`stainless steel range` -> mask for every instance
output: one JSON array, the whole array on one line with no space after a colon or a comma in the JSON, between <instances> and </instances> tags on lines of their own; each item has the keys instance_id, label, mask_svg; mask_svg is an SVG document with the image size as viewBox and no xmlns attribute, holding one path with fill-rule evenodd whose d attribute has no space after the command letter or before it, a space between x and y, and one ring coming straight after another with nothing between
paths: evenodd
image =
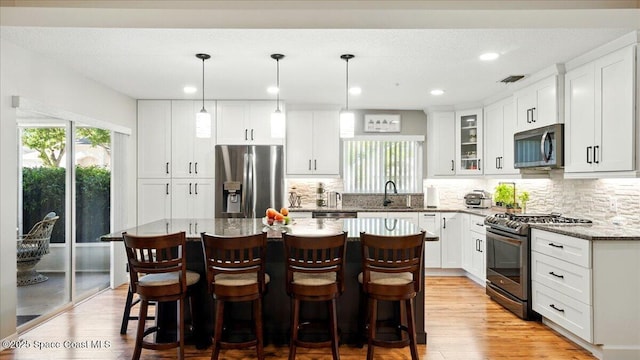
<instances>
[{"instance_id":1,"label":"stainless steel range","mask_svg":"<svg viewBox=\"0 0 640 360\"><path fill-rule=\"evenodd\" d=\"M486 224L487 256L487 280L486 293L494 300L521 318L526 319L533 319L537 317L531 308L530 251L530 224L590 224L591 220L564 217L557 213L545 214L510 214L506 213L486 217L484 223Z\"/></svg>"}]
</instances>

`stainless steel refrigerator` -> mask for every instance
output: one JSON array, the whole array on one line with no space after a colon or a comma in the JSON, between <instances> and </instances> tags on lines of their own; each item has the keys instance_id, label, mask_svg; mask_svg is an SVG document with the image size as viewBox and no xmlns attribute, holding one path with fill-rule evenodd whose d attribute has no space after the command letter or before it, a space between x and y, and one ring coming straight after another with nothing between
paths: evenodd
<instances>
[{"instance_id":1,"label":"stainless steel refrigerator","mask_svg":"<svg viewBox=\"0 0 640 360\"><path fill-rule=\"evenodd\" d=\"M266 209L272 207L278 210L283 206L284 198L284 158L282 145L215 145L216 156L215 218L257 218L264 217Z\"/></svg>"}]
</instances>

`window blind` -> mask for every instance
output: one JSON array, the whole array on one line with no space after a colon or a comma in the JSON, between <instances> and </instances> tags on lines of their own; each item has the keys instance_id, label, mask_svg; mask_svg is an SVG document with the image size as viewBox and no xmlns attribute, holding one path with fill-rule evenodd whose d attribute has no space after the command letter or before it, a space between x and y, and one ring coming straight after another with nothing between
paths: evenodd
<instances>
[{"instance_id":1,"label":"window blind","mask_svg":"<svg viewBox=\"0 0 640 360\"><path fill-rule=\"evenodd\" d=\"M391 141L379 140L354 140L344 140L343 165L344 191L352 193L383 193L386 181L391 180L395 182L399 193L417 193L422 192L422 141L408 140L395 140Z\"/></svg>"}]
</instances>

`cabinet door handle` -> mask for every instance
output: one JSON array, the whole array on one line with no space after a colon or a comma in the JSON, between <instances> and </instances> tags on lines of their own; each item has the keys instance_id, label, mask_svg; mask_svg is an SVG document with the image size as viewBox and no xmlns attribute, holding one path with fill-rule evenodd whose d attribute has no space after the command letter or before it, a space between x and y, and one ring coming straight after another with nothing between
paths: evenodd
<instances>
[{"instance_id":1,"label":"cabinet door handle","mask_svg":"<svg viewBox=\"0 0 640 360\"><path fill-rule=\"evenodd\" d=\"M475 239L475 250L478 251L479 251L479 239Z\"/></svg>"},{"instance_id":2,"label":"cabinet door handle","mask_svg":"<svg viewBox=\"0 0 640 360\"><path fill-rule=\"evenodd\" d=\"M198 183L195 183L195 187L194 185L195 190L195 194L198 195Z\"/></svg>"},{"instance_id":3,"label":"cabinet door handle","mask_svg":"<svg viewBox=\"0 0 640 360\"><path fill-rule=\"evenodd\" d=\"M192 192L192 185L193 184L189 183L189 193L191 196Z\"/></svg>"},{"instance_id":4,"label":"cabinet door handle","mask_svg":"<svg viewBox=\"0 0 640 360\"><path fill-rule=\"evenodd\" d=\"M555 277L559 278L564 279L564 276L563 275L559 275L555 273L552 271L550 272L549 273L549 274Z\"/></svg>"},{"instance_id":5,"label":"cabinet door handle","mask_svg":"<svg viewBox=\"0 0 640 360\"><path fill-rule=\"evenodd\" d=\"M600 163L599 162L598 152L599 146L594 146L593 151L593 162L596 164Z\"/></svg>"},{"instance_id":6,"label":"cabinet door handle","mask_svg":"<svg viewBox=\"0 0 640 360\"><path fill-rule=\"evenodd\" d=\"M500 169L503 169L503 157L499 157L500 160L499 161Z\"/></svg>"},{"instance_id":7,"label":"cabinet door handle","mask_svg":"<svg viewBox=\"0 0 640 360\"><path fill-rule=\"evenodd\" d=\"M169 185L167 182L166 187L166 195L169 195Z\"/></svg>"},{"instance_id":8,"label":"cabinet door handle","mask_svg":"<svg viewBox=\"0 0 640 360\"><path fill-rule=\"evenodd\" d=\"M563 309L561 309L555 306L555 304L550 304L549 306L553 309L559 312L565 313L564 312L566 311Z\"/></svg>"},{"instance_id":9,"label":"cabinet door handle","mask_svg":"<svg viewBox=\"0 0 640 360\"><path fill-rule=\"evenodd\" d=\"M253 142L254 138L254 129L251 129L251 139Z\"/></svg>"},{"instance_id":10,"label":"cabinet door handle","mask_svg":"<svg viewBox=\"0 0 640 360\"><path fill-rule=\"evenodd\" d=\"M454 171L455 169L454 164L454 160L451 160L451 171Z\"/></svg>"},{"instance_id":11,"label":"cabinet door handle","mask_svg":"<svg viewBox=\"0 0 640 360\"><path fill-rule=\"evenodd\" d=\"M531 118L530 113L531 115L531 109L527 109L527 123L531 123Z\"/></svg>"},{"instance_id":12,"label":"cabinet door handle","mask_svg":"<svg viewBox=\"0 0 640 360\"><path fill-rule=\"evenodd\" d=\"M166 162L166 168L165 166L166 170L165 169L167 175L168 173L169 175L169 162Z\"/></svg>"},{"instance_id":13,"label":"cabinet door handle","mask_svg":"<svg viewBox=\"0 0 640 360\"><path fill-rule=\"evenodd\" d=\"M309 159L309 164L308 169L311 170L312 170L311 167L311 159Z\"/></svg>"},{"instance_id":14,"label":"cabinet door handle","mask_svg":"<svg viewBox=\"0 0 640 360\"><path fill-rule=\"evenodd\" d=\"M532 123L536 122L535 116L534 116L536 109L536 107L533 107L531 110L531 121Z\"/></svg>"},{"instance_id":15,"label":"cabinet door handle","mask_svg":"<svg viewBox=\"0 0 640 360\"><path fill-rule=\"evenodd\" d=\"M443 218L443 229L446 229L446 218Z\"/></svg>"},{"instance_id":16,"label":"cabinet door handle","mask_svg":"<svg viewBox=\"0 0 640 360\"><path fill-rule=\"evenodd\" d=\"M317 170L317 159L314 159L314 170Z\"/></svg>"},{"instance_id":17,"label":"cabinet door handle","mask_svg":"<svg viewBox=\"0 0 640 360\"><path fill-rule=\"evenodd\" d=\"M483 253L482 246L483 248L483 240L481 239L479 239L479 244L480 244L479 248L479 252L482 253Z\"/></svg>"},{"instance_id":18,"label":"cabinet door handle","mask_svg":"<svg viewBox=\"0 0 640 360\"><path fill-rule=\"evenodd\" d=\"M194 166L195 172L195 174L198 174L198 164L196 161Z\"/></svg>"},{"instance_id":19,"label":"cabinet door handle","mask_svg":"<svg viewBox=\"0 0 640 360\"><path fill-rule=\"evenodd\" d=\"M484 227L484 224L479 223L475 223L476 226Z\"/></svg>"},{"instance_id":20,"label":"cabinet door handle","mask_svg":"<svg viewBox=\"0 0 640 360\"><path fill-rule=\"evenodd\" d=\"M189 162L189 171L188 169L189 174L192 174L192 162Z\"/></svg>"},{"instance_id":21,"label":"cabinet door handle","mask_svg":"<svg viewBox=\"0 0 640 360\"><path fill-rule=\"evenodd\" d=\"M245 129L245 140L248 140L248 129Z\"/></svg>"},{"instance_id":22,"label":"cabinet door handle","mask_svg":"<svg viewBox=\"0 0 640 360\"><path fill-rule=\"evenodd\" d=\"M586 162L589 164L593 163L592 162L590 159L590 151L592 148L592 146L589 146L585 149L587 150L586 157L587 158Z\"/></svg>"},{"instance_id":23,"label":"cabinet door handle","mask_svg":"<svg viewBox=\"0 0 640 360\"><path fill-rule=\"evenodd\" d=\"M498 169L499 169L499 157L496 157L495 164L495 168Z\"/></svg>"},{"instance_id":24,"label":"cabinet door handle","mask_svg":"<svg viewBox=\"0 0 640 360\"><path fill-rule=\"evenodd\" d=\"M189 223L189 234L193 233L192 232L192 223Z\"/></svg>"},{"instance_id":25,"label":"cabinet door handle","mask_svg":"<svg viewBox=\"0 0 640 360\"><path fill-rule=\"evenodd\" d=\"M481 159L478 159L478 165L477 170L480 171L481 171Z\"/></svg>"},{"instance_id":26,"label":"cabinet door handle","mask_svg":"<svg viewBox=\"0 0 640 360\"><path fill-rule=\"evenodd\" d=\"M564 246L563 245L559 245L552 243L547 244L552 247L563 249Z\"/></svg>"}]
</instances>

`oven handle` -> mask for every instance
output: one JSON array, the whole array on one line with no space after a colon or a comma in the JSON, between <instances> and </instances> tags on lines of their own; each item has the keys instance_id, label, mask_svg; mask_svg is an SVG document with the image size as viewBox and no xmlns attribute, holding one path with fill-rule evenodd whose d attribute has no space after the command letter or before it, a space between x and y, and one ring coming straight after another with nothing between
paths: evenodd
<instances>
[{"instance_id":1,"label":"oven handle","mask_svg":"<svg viewBox=\"0 0 640 360\"><path fill-rule=\"evenodd\" d=\"M497 240L510 243L516 245L521 245L522 243L522 241L520 240L507 237L494 233L490 231L487 231L487 236L489 236Z\"/></svg>"}]
</instances>

